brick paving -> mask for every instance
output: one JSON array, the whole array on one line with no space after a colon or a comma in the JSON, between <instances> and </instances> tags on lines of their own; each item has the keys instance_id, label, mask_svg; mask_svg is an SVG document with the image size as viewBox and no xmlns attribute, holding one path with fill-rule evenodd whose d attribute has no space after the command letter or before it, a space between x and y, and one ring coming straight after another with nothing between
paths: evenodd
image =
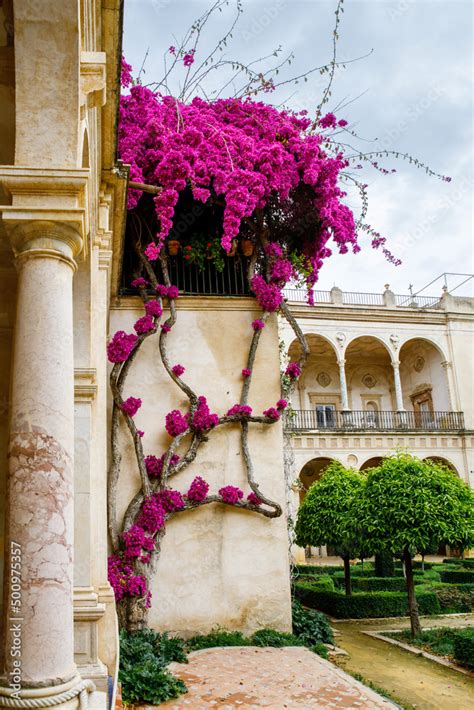
<instances>
[{"instance_id":1,"label":"brick paving","mask_svg":"<svg viewBox=\"0 0 474 710\"><path fill-rule=\"evenodd\" d=\"M174 710L198 710L212 708L223 710L258 708L306 708L310 710L333 708L343 708L357 710L393 709L395 706L336 667L305 648L296 647L282 648L229 647L208 649L191 653L188 664L170 664L170 670L184 681L188 688L188 693L179 698L160 705L160 710L166 708Z\"/></svg>"}]
</instances>

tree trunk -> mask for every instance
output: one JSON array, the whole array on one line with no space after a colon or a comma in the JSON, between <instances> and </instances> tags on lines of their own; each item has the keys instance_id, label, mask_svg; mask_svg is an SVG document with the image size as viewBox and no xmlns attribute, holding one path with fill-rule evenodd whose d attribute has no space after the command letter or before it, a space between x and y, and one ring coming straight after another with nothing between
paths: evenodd
<instances>
[{"instance_id":1,"label":"tree trunk","mask_svg":"<svg viewBox=\"0 0 474 710\"><path fill-rule=\"evenodd\" d=\"M422 554L422 567L421 567L423 574L425 570L425 556L426 555Z\"/></svg>"},{"instance_id":2,"label":"tree trunk","mask_svg":"<svg viewBox=\"0 0 474 710\"><path fill-rule=\"evenodd\" d=\"M394 577L394 562L392 552L383 550L375 555L375 576L380 577Z\"/></svg>"},{"instance_id":3,"label":"tree trunk","mask_svg":"<svg viewBox=\"0 0 474 710\"><path fill-rule=\"evenodd\" d=\"M348 556L343 556L344 566L345 589L345 593L348 597L352 595L351 578L350 564L350 560Z\"/></svg>"},{"instance_id":4,"label":"tree trunk","mask_svg":"<svg viewBox=\"0 0 474 710\"><path fill-rule=\"evenodd\" d=\"M421 627L419 617L418 608L416 600L413 574L412 561L410 553L408 549L404 549L404 559L406 575L406 582L408 597L408 603L412 637L418 636L421 632Z\"/></svg>"}]
</instances>

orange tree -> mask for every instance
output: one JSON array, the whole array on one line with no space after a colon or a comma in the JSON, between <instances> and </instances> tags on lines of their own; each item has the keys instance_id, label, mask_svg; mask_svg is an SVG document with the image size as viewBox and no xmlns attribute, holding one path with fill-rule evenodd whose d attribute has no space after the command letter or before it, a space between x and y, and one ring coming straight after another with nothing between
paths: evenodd
<instances>
[{"instance_id":1,"label":"orange tree","mask_svg":"<svg viewBox=\"0 0 474 710\"><path fill-rule=\"evenodd\" d=\"M431 461L423 461L407 453L397 453L384 459L380 466L369 471L365 488L358 510L360 529L373 551L388 550L395 554L402 551L406 574L406 581L412 636L418 635L421 631L413 579L412 556L444 543L462 549L474 545L474 495L472 490L446 467Z\"/></svg>"}]
</instances>

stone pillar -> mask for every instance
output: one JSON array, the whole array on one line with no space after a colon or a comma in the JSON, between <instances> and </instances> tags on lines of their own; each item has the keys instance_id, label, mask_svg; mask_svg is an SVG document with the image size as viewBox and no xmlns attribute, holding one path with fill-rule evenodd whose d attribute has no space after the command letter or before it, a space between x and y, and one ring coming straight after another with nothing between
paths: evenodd
<instances>
[{"instance_id":1,"label":"stone pillar","mask_svg":"<svg viewBox=\"0 0 474 710\"><path fill-rule=\"evenodd\" d=\"M452 379L452 366L451 362L447 361L443 361L441 364L445 372L446 382L448 397L448 401L449 411L455 411L454 399L453 394L454 389Z\"/></svg>"},{"instance_id":2,"label":"stone pillar","mask_svg":"<svg viewBox=\"0 0 474 710\"><path fill-rule=\"evenodd\" d=\"M399 368L400 364L399 361L392 360L392 364L394 379L395 394L397 411L400 412L405 412L403 404L403 398L401 382Z\"/></svg>"},{"instance_id":3,"label":"stone pillar","mask_svg":"<svg viewBox=\"0 0 474 710\"><path fill-rule=\"evenodd\" d=\"M343 413L350 411L348 396L346 377L345 368L345 360L341 358L338 362L339 368L340 383L341 399L341 408Z\"/></svg>"},{"instance_id":4,"label":"stone pillar","mask_svg":"<svg viewBox=\"0 0 474 710\"><path fill-rule=\"evenodd\" d=\"M5 678L0 692L0 708L14 670L21 679L20 697L27 698L29 689L34 689L35 697L50 696L79 682L73 655L73 529L74 525L73 484L74 418L73 329L72 282L76 256L82 247L81 237L73 226L52 221L26 220L12 228L11 237L19 273L11 396L10 465L7 498L5 585L5 619L18 618L17 624L7 623L5 638ZM21 591L20 596L14 594L17 565L20 569ZM12 650L19 646L22 652L19 656L12 655ZM66 707L77 707L77 698ZM20 600L18 606L13 606L15 597Z\"/></svg>"}]
</instances>

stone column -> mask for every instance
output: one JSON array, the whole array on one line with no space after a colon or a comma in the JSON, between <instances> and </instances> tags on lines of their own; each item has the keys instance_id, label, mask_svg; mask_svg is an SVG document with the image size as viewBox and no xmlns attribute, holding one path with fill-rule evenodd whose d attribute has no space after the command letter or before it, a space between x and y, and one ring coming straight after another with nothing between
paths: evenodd
<instances>
[{"instance_id":1,"label":"stone column","mask_svg":"<svg viewBox=\"0 0 474 710\"><path fill-rule=\"evenodd\" d=\"M454 389L452 379L452 366L451 362L447 361L443 361L441 364L445 372L446 382L448 397L448 403L449 411L453 412L455 410L453 393Z\"/></svg>"},{"instance_id":2,"label":"stone column","mask_svg":"<svg viewBox=\"0 0 474 710\"><path fill-rule=\"evenodd\" d=\"M341 358L338 362L339 368L340 383L341 399L341 408L343 413L350 411L348 397L347 384L346 380L345 365L345 360Z\"/></svg>"},{"instance_id":3,"label":"stone column","mask_svg":"<svg viewBox=\"0 0 474 710\"><path fill-rule=\"evenodd\" d=\"M40 695L51 696L61 689L75 685L78 678L73 656L73 483L74 417L73 329L72 282L75 265L74 258L81 250L81 237L73 226L49 221L25 221L12 229L11 236L19 274L15 332L11 400L10 452L5 553L5 618L19 617L16 624L7 624L5 639L6 686L11 686L11 673L16 670L21 679L21 697L27 698L28 688L41 689ZM21 583L18 611L12 606L14 597L14 561L19 560ZM11 650L20 645L21 655L13 656ZM19 657L21 665L14 664Z\"/></svg>"},{"instance_id":4,"label":"stone column","mask_svg":"<svg viewBox=\"0 0 474 710\"><path fill-rule=\"evenodd\" d=\"M392 360L391 364L392 364L394 380L395 394L397 411L400 413L405 412L403 404L403 398L399 367L400 365L399 361Z\"/></svg>"}]
</instances>

